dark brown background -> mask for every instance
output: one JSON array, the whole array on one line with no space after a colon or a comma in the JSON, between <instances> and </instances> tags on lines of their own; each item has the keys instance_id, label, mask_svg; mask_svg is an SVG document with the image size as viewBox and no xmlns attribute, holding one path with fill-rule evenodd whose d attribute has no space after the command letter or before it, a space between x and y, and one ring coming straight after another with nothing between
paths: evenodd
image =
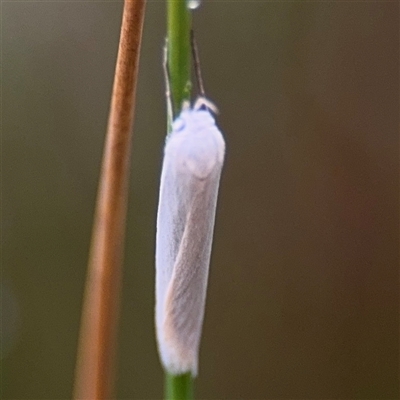
<instances>
[{"instance_id":1,"label":"dark brown background","mask_svg":"<svg viewBox=\"0 0 400 400\"><path fill-rule=\"evenodd\" d=\"M227 140L227 154L220 195L197 391L198 399L394 399L399 397L398 285L399 201L399 2L293 2L207 1L194 15L207 92L220 109L219 124ZM82 295L97 182L119 32L122 2L50 2L2 2L2 161L3 165L2 264L3 324L2 397L6 399L67 399L71 394ZM156 399L162 396L162 373L156 353L153 324L154 286L154 234L159 174L165 130L165 112L161 57L165 25L165 2L149 1L146 15L135 126L119 349L118 399Z\"/></svg>"}]
</instances>

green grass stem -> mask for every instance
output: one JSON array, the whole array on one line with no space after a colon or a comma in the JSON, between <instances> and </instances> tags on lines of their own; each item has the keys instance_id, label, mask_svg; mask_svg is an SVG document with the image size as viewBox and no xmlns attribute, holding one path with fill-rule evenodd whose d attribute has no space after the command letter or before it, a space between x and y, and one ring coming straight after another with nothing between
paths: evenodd
<instances>
[{"instance_id":1,"label":"green grass stem","mask_svg":"<svg viewBox=\"0 0 400 400\"><path fill-rule=\"evenodd\" d=\"M191 83L190 77L191 69L191 54L190 41L191 19L191 12L187 5L187 0L167 0L167 26L168 48L168 71L172 102L172 111L173 115L167 118L172 121L181 111L183 102L190 101ZM181 375L172 375L165 371L165 400L193 400L193 379L190 373ZM169 132L170 126L167 127Z\"/></svg>"},{"instance_id":2,"label":"green grass stem","mask_svg":"<svg viewBox=\"0 0 400 400\"><path fill-rule=\"evenodd\" d=\"M191 23L191 11L188 9L186 0L168 0L167 5L167 25L168 47L168 69L170 81L170 86L173 105L173 117L175 118L180 112L182 108L182 102L190 100L191 85L190 81L191 61L190 37Z\"/></svg>"},{"instance_id":3,"label":"green grass stem","mask_svg":"<svg viewBox=\"0 0 400 400\"><path fill-rule=\"evenodd\" d=\"M181 375L173 375L166 373L165 392L165 396L166 400L193 400L193 379L190 373Z\"/></svg>"}]
</instances>

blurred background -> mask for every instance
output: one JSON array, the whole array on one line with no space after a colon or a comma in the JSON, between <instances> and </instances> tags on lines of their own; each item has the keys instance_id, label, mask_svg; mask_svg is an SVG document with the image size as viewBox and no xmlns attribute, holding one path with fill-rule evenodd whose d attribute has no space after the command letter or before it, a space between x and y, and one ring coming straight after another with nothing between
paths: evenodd
<instances>
[{"instance_id":1,"label":"blurred background","mask_svg":"<svg viewBox=\"0 0 400 400\"><path fill-rule=\"evenodd\" d=\"M193 16L207 94L219 107L218 123L226 138L227 152L220 193L196 397L202 399L397 399L399 395L399 14L399 2L295 2L205 1ZM71 398L81 306L96 190L118 42L122 2L102 1L1 2L2 37L2 250L2 399L64 399ZM165 1L148 1L146 14L137 99L119 341L117 393L119 399L161 399L164 377L157 356L153 325L155 220L166 118L161 60L165 28Z\"/></svg>"}]
</instances>

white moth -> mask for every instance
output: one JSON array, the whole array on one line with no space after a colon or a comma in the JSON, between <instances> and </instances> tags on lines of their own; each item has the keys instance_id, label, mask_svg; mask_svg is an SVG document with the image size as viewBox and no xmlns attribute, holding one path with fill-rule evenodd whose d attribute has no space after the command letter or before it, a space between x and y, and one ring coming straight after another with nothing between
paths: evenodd
<instances>
[{"instance_id":1,"label":"white moth","mask_svg":"<svg viewBox=\"0 0 400 400\"><path fill-rule=\"evenodd\" d=\"M224 159L225 143L221 133L215 124L215 120L207 108L211 105L205 98L199 98L193 108L185 107L178 118L172 123L172 131L166 140L161 178L157 223L156 248L156 325L159 354L164 368L170 373L176 375L190 372L193 376L197 376L199 346L203 321L216 206L221 171Z\"/></svg>"}]
</instances>

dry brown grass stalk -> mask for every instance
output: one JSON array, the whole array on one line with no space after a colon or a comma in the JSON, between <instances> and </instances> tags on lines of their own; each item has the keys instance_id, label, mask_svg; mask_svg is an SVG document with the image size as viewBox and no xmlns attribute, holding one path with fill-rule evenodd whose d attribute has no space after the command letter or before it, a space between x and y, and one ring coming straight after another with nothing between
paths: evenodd
<instances>
[{"instance_id":1,"label":"dry brown grass stalk","mask_svg":"<svg viewBox=\"0 0 400 400\"><path fill-rule=\"evenodd\" d=\"M74 399L111 399L113 392L115 347L119 307L120 285L123 255L130 161L130 154L135 97L145 4L145 0L125 0L110 112L105 144L94 223L82 315L74 393Z\"/></svg>"}]
</instances>

